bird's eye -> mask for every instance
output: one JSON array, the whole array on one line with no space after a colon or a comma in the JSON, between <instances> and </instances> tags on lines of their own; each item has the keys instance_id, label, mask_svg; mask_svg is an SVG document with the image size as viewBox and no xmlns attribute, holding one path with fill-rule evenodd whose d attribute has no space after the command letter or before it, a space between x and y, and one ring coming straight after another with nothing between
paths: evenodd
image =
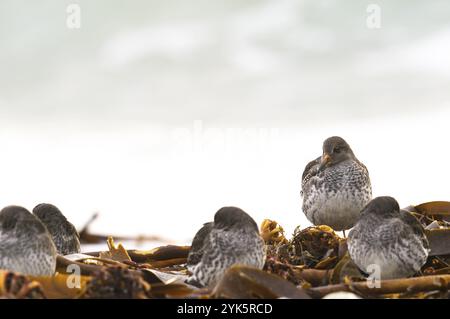
<instances>
[{"instance_id":1,"label":"bird's eye","mask_svg":"<svg viewBox=\"0 0 450 319\"><path fill-rule=\"evenodd\" d=\"M335 149L334 147L334 153L340 153L341 152L341 148L340 147L336 147Z\"/></svg>"}]
</instances>

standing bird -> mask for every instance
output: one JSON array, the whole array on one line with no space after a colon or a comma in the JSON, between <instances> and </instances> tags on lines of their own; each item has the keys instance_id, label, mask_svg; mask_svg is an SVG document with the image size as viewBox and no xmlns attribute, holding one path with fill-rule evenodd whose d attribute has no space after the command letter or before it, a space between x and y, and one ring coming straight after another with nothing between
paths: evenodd
<instances>
[{"instance_id":1,"label":"standing bird","mask_svg":"<svg viewBox=\"0 0 450 319\"><path fill-rule=\"evenodd\" d=\"M381 279L390 279L408 277L418 272L425 263L427 259L429 251L429 244L422 226L416 218L408 212L400 209L396 200L391 197L377 197L366 206L361 213L361 217L349 234L348 241L348 249L350 256L357 266L364 272L369 273L379 268Z\"/></svg>"},{"instance_id":2,"label":"standing bird","mask_svg":"<svg viewBox=\"0 0 450 319\"><path fill-rule=\"evenodd\" d=\"M203 240L201 258L196 265L192 265L192 276L186 281L190 284L202 287L212 287L219 281L228 268L236 264L240 264L262 269L264 265L266 255L264 242L259 233L258 228L254 220L246 213L242 210L236 207L222 207L215 215L214 222L204 225L202 229L197 233L196 237L199 243ZM189 254L192 261L192 254L198 253L198 246Z\"/></svg>"},{"instance_id":3,"label":"standing bird","mask_svg":"<svg viewBox=\"0 0 450 319\"><path fill-rule=\"evenodd\" d=\"M22 207L16 206L9 206L4 208L0 212L0 269L4 269L21 273L25 275L44 276L51 276L55 273L57 252L51 236L46 228L39 219L32 215L29 211Z\"/></svg>"},{"instance_id":4,"label":"standing bird","mask_svg":"<svg viewBox=\"0 0 450 319\"><path fill-rule=\"evenodd\" d=\"M49 204L39 204L33 209L33 213L47 228L52 237L59 254L64 255L74 254L80 252L80 246L79 235L76 229L66 218L56 206Z\"/></svg>"},{"instance_id":5,"label":"standing bird","mask_svg":"<svg viewBox=\"0 0 450 319\"><path fill-rule=\"evenodd\" d=\"M340 137L334 136L325 140L323 144L323 155L312 161L306 167L302 176L302 186L301 195L303 198L303 211L309 221L316 225L327 225L338 231L344 231L350 228L355 224L359 217L361 209L372 199L372 192L370 180L367 168L357 159L352 150L346 141Z\"/></svg>"}]
</instances>

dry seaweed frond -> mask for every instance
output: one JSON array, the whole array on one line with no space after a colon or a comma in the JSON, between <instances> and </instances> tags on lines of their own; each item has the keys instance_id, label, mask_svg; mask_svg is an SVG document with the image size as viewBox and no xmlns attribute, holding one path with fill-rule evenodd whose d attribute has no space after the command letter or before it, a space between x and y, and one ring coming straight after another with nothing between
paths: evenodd
<instances>
[{"instance_id":1,"label":"dry seaweed frond","mask_svg":"<svg viewBox=\"0 0 450 319\"><path fill-rule=\"evenodd\" d=\"M420 277L383 280L379 281L379 287L368 285L367 282L357 282L347 281L343 284L331 285L307 289L309 293L316 298L320 298L332 292L343 291L357 292L359 294L367 296L376 296L380 297L384 295L398 294L399 297L408 294L415 294L434 291L440 291L447 294L450 287L450 275L439 275L437 276L424 276Z\"/></svg>"},{"instance_id":2,"label":"dry seaweed frond","mask_svg":"<svg viewBox=\"0 0 450 319\"><path fill-rule=\"evenodd\" d=\"M275 260L274 258L268 258L264 267L264 270L270 273L280 276L280 277L289 281L296 285L300 285L303 287L313 287L325 285L329 283L329 279L331 270L327 270L309 269L302 266L297 266Z\"/></svg>"},{"instance_id":3,"label":"dry seaweed frond","mask_svg":"<svg viewBox=\"0 0 450 319\"><path fill-rule=\"evenodd\" d=\"M116 246L112 237L108 237L107 242L108 247L109 251L107 252L103 252L99 254L99 258L104 259L109 259L120 262L127 261L131 261L131 259L126 249L120 243Z\"/></svg>"},{"instance_id":4,"label":"dry seaweed frond","mask_svg":"<svg viewBox=\"0 0 450 319\"><path fill-rule=\"evenodd\" d=\"M298 265L304 265L309 268L326 269L330 269L334 267L338 260L340 241L340 237L328 226L323 225L321 226L313 226L302 230L296 229L292 238L287 245L288 250L288 254L281 257L291 264Z\"/></svg>"},{"instance_id":5,"label":"dry seaweed frond","mask_svg":"<svg viewBox=\"0 0 450 319\"><path fill-rule=\"evenodd\" d=\"M450 274L450 256L446 255L448 256L430 256L427 261L425 265L422 268L422 273L425 275L431 275Z\"/></svg>"},{"instance_id":6,"label":"dry seaweed frond","mask_svg":"<svg viewBox=\"0 0 450 319\"><path fill-rule=\"evenodd\" d=\"M361 272L354 262L353 262L348 253L343 256L332 270L330 274L329 283L331 284L335 284L347 282L352 282L365 280L366 278Z\"/></svg>"},{"instance_id":7,"label":"dry seaweed frond","mask_svg":"<svg viewBox=\"0 0 450 319\"><path fill-rule=\"evenodd\" d=\"M99 269L100 269L100 265L98 264L88 264L84 262L80 262L79 260L75 261L76 260L71 260L63 256L58 255L57 258L57 263L56 270L58 273L65 274L72 274L70 273L72 272L68 271L70 265L77 265L81 271L81 275L83 275L87 276L91 275Z\"/></svg>"},{"instance_id":8,"label":"dry seaweed frond","mask_svg":"<svg viewBox=\"0 0 450 319\"><path fill-rule=\"evenodd\" d=\"M172 259L187 259L190 250L190 246L184 246L169 245L165 246L157 247L150 250L129 250L128 253L132 260L136 262L143 263L150 263L156 261L164 261Z\"/></svg>"},{"instance_id":9,"label":"dry seaweed frond","mask_svg":"<svg viewBox=\"0 0 450 319\"><path fill-rule=\"evenodd\" d=\"M291 282L296 285L304 284L305 282L299 274L298 271L294 271L295 267L302 267L300 266L295 266L285 263L278 261L273 257L269 257L266 261L264 268L264 270L270 273L275 274Z\"/></svg>"},{"instance_id":10,"label":"dry seaweed frond","mask_svg":"<svg viewBox=\"0 0 450 319\"><path fill-rule=\"evenodd\" d=\"M430 248L430 256L435 256L450 255L450 228L438 228L440 229L427 230L425 232L429 242Z\"/></svg>"},{"instance_id":11,"label":"dry seaweed frond","mask_svg":"<svg viewBox=\"0 0 450 319\"><path fill-rule=\"evenodd\" d=\"M78 298L85 288L86 284L92 277L86 276L79 276L73 273L67 274L60 274L58 273L53 276L28 277L32 279L39 283L42 290L47 299L69 299Z\"/></svg>"},{"instance_id":12,"label":"dry seaweed frond","mask_svg":"<svg viewBox=\"0 0 450 319\"><path fill-rule=\"evenodd\" d=\"M436 224L440 227L450 227L450 202L442 201L434 201L423 203L419 205L406 207L404 210L408 211L412 214L421 222L424 227L427 227L432 224L436 225Z\"/></svg>"},{"instance_id":13,"label":"dry seaweed frond","mask_svg":"<svg viewBox=\"0 0 450 319\"><path fill-rule=\"evenodd\" d=\"M17 299L44 299L46 298L39 282L28 279L26 276L7 271L0 270L0 298Z\"/></svg>"},{"instance_id":14,"label":"dry seaweed frond","mask_svg":"<svg viewBox=\"0 0 450 319\"><path fill-rule=\"evenodd\" d=\"M82 295L82 298L107 299L144 299L149 297L150 286L142 277L138 272L119 266L113 266L111 267L104 267L95 273L90 281L86 284L86 289Z\"/></svg>"},{"instance_id":15,"label":"dry seaweed frond","mask_svg":"<svg viewBox=\"0 0 450 319\"><path fill-rule=\"evenodd\" d=\"M243 299L281 298L304 299L310 299L309 295L303 289L298 287L286 280L280 277L252 267L240 265L235 265L228 269L213 291L212 296L216 298Z\"/></svg>"},{"instance_id":16,"label":"dry seaweed frond","mask_svg":"<svg viewBox=\"0 0 450 319\"><path fill-rule=\"evenodd\" d=\"M260 232L261 236L266 244L267 245L274 245L287 244L288 242L284 234L284 229L275 221L267 219L265 219L262 223L260 228Z\"/></svg>"}]
</instances>

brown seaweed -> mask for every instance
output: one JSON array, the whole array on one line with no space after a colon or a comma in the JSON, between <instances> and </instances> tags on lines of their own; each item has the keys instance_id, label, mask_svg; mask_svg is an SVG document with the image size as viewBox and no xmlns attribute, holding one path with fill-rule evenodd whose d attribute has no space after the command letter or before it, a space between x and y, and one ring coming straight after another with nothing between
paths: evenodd
<instances>
[{"instance_id":1,"label":"brown seaweed","mask_svg":"<svg viewBox=\"0 0 450 319\"><path fill-rule=\"evenodd\" d=\"M428 260L421 270L411 278L404 278L380 281L380 287L374 288L367 284L365 276L352 261L347 252L346 239L340 237L328 226L314 226L303 229L297 228L290 239L286 238L283 227L273 220L266 219L261 225L261 235L267 246L267 259L263 270L241 265L232 266L214 288L199 289L185 283L187 276L186 262L190 247L184 246L167 245L147 250L128 250L121 244L116 245L111 236L90 236L86 226L83 235L90 240L107 240L108 251L94 252L78 256L57 256L57 275L49 277L38 277L26 276L6 271L0 271L0 298L311 298L321 298L332 292L350 291L364 298L448 298L450 281L450 202L435 201L405 208L419 220L425 228L431 250ZM77 265L81 275L78 287L69 288L67 282L73 278L69 265Z\"/></svg>"},{"instance_id":2,"label":"brown seaweed","mask_svg":"<svg viewBox=\"0 0 450 319\"><path fill-rule=\"evenodd\" d=\"M294 265L303 265L309 268L322 269L330 269L334 267L338 260L341 239L330 227L323 225L321 226L313 226L302 230L298 228L294 231L293 238L284 244L280 244L274 247L269 244L269 255L281 261Z\"/></svg>"},{"instance_id":3,"label":"brown seaweed","mask_svg":"<svg viewBox=\"0 0 450 319\"><path fill-rule=\"evenodd\" d=\"M0 270L0 298L17 299L44 299L45 295L43 291L42 286L39 282L28 278L26 276L7 271Z\"/></svg>"},{"instance_id":4,"label":"brown seaweed","mask_svg":"<svg viewBox=\"0 0 450 319\"><path fill-rule=\"evenodd\" d=\"M89 280L83 293L81 298L108 299L143 299L148 298L150 289L151 286L137 273L123 267L117 266L105 267L94 273L91 280Z\"/></svg>"},{"instance_id":5,"label":"brown seaweed","mask_svg":"<svg viewBox=\"0 0 450 319\"><path fill-rule=\"evenodd\" d=\"M428 276L408 278L385 280L380 281L379 287L368 285L367 282L349 282L341 284L318 287L308 289L308 293L309 293L316 298L321 298L330 293L341 291L345 291L354 292L358 294L363 294L369 296L377 296L391 294L414 293L436 291L442 291L447 292L450 287L450 275L437 275L435 276Z\"/></svg>"},{"instance_id":6,"label":"brown seaweed","mask_svg":"<svg viewBox=\"0 0 450 319\"><path fill-rule=\"evenodd\" d=\"M283 279L278 276L251 267L240 265L236 265L228 269L223 277L214 289L213 294L212 295L216 298L241 299L287 298L300 299L310 299L309 295L302 289Z\"/></svg>"}]
</instances>

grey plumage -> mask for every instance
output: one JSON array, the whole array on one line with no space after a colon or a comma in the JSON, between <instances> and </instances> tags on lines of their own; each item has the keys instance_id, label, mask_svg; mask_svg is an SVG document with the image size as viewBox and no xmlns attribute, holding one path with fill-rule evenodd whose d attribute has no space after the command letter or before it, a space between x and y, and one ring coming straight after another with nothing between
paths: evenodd
<instances>
[{"instance_id":1,"label":"grey plumage","mask_svg":"<svg viewBox=\"0 0 450 319\"><path fill-rule=\"evenodd\" d=\"M72 254L80 252L80 246L79 235L76 229L66 218L56 206L49 204L38 204L33 210L33 214L40 219L47 228L52 237L59 254L64 255Z\"/></svg>"},{"instance_id":2,"label":"grey plumage","mask_svg":"<svg viewBox=\"0 0 450 319\"><path fill-rule=\"evenodd\" d=\"M258 228L254 220L246 213L240 209L235 207L223 207L215 214L214 223L205 224L203 228L196 234L197 244L201 243L203 236L203 243L201 257L200 261L192 268L192 276L188 279L188 283L203 287L210 287L216 284L220 279L228 268L236 264L241 264L251 266L262 269L265 262L265 248L264 243L258 232ZM193 254L198 253L199 249L194 249Z\"/></svg>"},{"instance_id":3,"label":"grey plumage","mask_svg":"<svg viewBox=\"0 0 450 319\"><path fill-rule=\"evenodd\" d=\"M193 239L187 260L187 269L192 272L194 267L200 262L203 256L204 250L204 246L205 238L207 238L213 228L214 224L213 222L209 222L204 224L202 228L197 232Z\"/></svg>"},{"instance_id":4,"label":"grey plumage","mask_svg":"<svg viewBox=\"0 0 450 319\"><path fill-rule=\"evenodd\" d=\"M48 231L41 221L34 216L25 208L17 206L8 206L0 211L0 269L4 269L28 275L43 276L49 276L54 274L56 266L56 258L57 254L55 246Z\"/></svg>"},{"instance_id":5,"label":"grey plumage","mask_svg":"<svg viewBox=\"0 0 450 319\"><path fill-rule=\"evenodd\" d=\"M359 268L364 272L369 273L369 265L375 265L379 266L380 274L382 279L387 279L408 277L418 272L425 263L428 257L429 247L428 241L421 225L415 217L408 212L400 209L396 200L391 197L377 197L370 202L362 211L360 220L356 224L354 228L350 231L348 239L348 250L352 259Z\"/></svg>"},{"instance_id":6,"label":"grey plumage","mask_svg":"<svg viewBox=\"0 0 450 319\"><path fill-rule=\"evenodd\" d=\"M301 195L303 199L302 209L309 221L316 225L327 225L338 231L349 229L355 224L359 217L361 209L372 199L372 190L368 171L364 164L359 161L346 141L339 137L331 137L324 141L323 148L323 155L319 157L307 164L302 175L302 186Z\"/></svg>"}]
</instances>

